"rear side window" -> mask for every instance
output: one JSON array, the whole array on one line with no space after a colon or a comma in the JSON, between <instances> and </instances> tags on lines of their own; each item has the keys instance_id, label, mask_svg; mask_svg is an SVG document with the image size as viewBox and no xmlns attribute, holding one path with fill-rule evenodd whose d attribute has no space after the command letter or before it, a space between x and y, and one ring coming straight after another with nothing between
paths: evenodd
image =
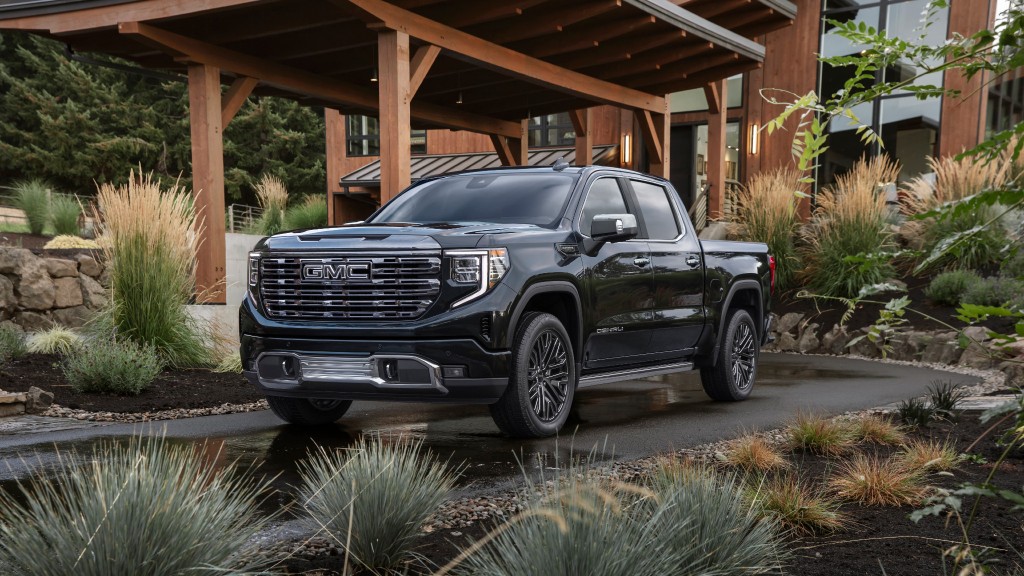
<instances>
[{"instance_id":1,"label":"rear side window","mask_svg":"<svg viewBox=\"0 0 1024 576\"><path fill-rule=\"evenodd\" d=\"M622 192L615 178L600 178L591 185L581 214L580 233L590 236L593 217L600 214L622 214L629 213Z\"/></svg>"},{"instance_id":2,"label":"rear side window","mask_svg":"<svg viewBox=\"0 0 1024 576\"><path fill-rule=\"evenodd\" d=\"M632 180L631 184L636 196L647 231L649 239L660 240L671 240L679 236L680 230L675 213L667 195L667 191L664 187L640 181Z\"/></svg>"}]
</instances>

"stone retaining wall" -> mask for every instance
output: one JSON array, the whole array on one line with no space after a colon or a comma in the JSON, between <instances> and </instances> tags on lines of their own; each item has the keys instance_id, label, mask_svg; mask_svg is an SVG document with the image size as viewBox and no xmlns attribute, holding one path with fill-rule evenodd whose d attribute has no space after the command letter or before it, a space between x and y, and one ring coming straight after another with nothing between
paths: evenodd
<instances>
[{"instance_id":1,"label":"stone retaining wall","mask_svg":"<svg viewBox=\"0 0 1024 576\"><path fill-rule=\"evenodd\" d=\"M74 328L82 326L93 314L107 302L107 275L103 263L92 253L67 254L61 250L57 254L40 256L27 249L0 247L0 321L11 321L28 331L35 331L49 328L56 324Z\"/></svg>"},{"instance_id":2,"label":"stone retaining wall","mask_svg":"<svg viewBox=\"0 0 1024 576\"><path fill-rule=\"evenodd\" d=\"M887 338L885 357L898 360L962 366L980 369L999 369L1006 375L1006 385L1011 386L1024 386L1024 341L1005 346L996 346L983 327L973 326L963 330L971 342L965 349L959 345L957 331L924 332L908 330L894 333ZM859 335L867 333L868 327L849 332L846 327L837 325L825 329L802 314L793 312L780 317L772 313L772 331L775 341L763 349L768 351L842 355L850 354L871 358L883 358L883 346L864 337L849 347L850 342Z\"/></svg>"}]
</instances>

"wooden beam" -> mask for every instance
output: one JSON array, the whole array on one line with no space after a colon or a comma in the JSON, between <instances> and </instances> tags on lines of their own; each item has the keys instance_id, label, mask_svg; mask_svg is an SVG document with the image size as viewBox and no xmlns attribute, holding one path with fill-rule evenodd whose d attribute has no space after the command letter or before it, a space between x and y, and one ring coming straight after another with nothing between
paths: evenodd
<instances>
[{"instance_id":1,"label":"wooden beam","mask_svg":"<svg viewBox=\"0 0 1024 576\"><path fill-rule=\"evenodd\" d=\"M578 73L532 57L444 25L380 0L348 0L354 5L372 14L387 28L404 31L410 35L460 55L484 67L501 71L532 83L601 103L655 111L664 109L665 98L611 83Z\"/></svg>"},{"instance_id":2,"label":"wooden beam","mask_svg":"<svg viewBox=\"0 0 1024 576\"><path fill-rule=\"evenodd\" d=\"M713 20L718 16L750 5L753 0L725 0L723 1L706 4L706 8L702 7L701 9L689 8L688 9L703 18Z\"/></svg>"},{"instance_id":3,"label":"wooden beam","mask_svg":"<svg viewBox=\"0 0 1024 576\"><path fill-rule=\"evenodd\" d=\"M763 68L762 62L746 61L741 61L735 64L705 71L694 75L675 79L658 84L643 86L643 90L660 93L669 93L701 87L708 83L754 69Z\"/></svg>"},{"instance_id":4,"label":"wooden beam","mask_svg":"<svg viewBox=\"0 0 1024 576\"><path fill-rule=\"evenodd\" d=\"M198 0L186 2L179 0L144 0L135 2L120 2L93 8L56 13L52 13L5 20L1 23L4 29L16 29L33 31L48 31L52 34L58 34L116 27L120 22L131 21L144 21L175 17L180 17L198 13L209 12L258 3L260 0Z\"/></svg>"},{"instance_id":5,"label":"wooden beam","mask_svg":"<svg viewBox=\"0 0 1024 576\"><path fill-rule=\"evenodd\" d=\"M465 0L461 3L454 5L450 2L443 4L443 11L431 12L426 12L427 16L456 28L464 28L489 22L511 18L522 15L524 11L537 5L542 4L548 0L520 0L483 3L478 0Z\"/></svg>"},{"instance_id":6,"label":"wooden beam","mask_svg":"<svg viewBox=\"0 0 1024 576\"><path fill-rule=\"evenodd\" d=\"M122 34L130 35L170 53L181 55L191 61L205 63L242 75L259 78L262 84L277 87L292 93L306 95L344 106L351 106L368 110L378 110L377 90L328 78L216 46L139 22L126 22L119 25L119 29ZM518 135L519 124L425 102L413 103L411 113L414 119L428 125L491 134Z\"/></svg>"},{"instance_id":7,"label":"wooden beam","mask_svg":"<svg viewBox=\"0 0 1024 576\"><path fill-rule=\"evenodd\" d=\"M520 51L538 58L544 58L577 50L597 47L602 43L613 38L623 37L633 32L658 22L653 15L644 15L624 20L616 19L609 21L586 22L569 27L562 31L544 38L522 43Z\"/></svg>"},{"instance_id":8,"label":"wooden beam","mask_svg":"<svg viewBox=\"0 0 1024 576\"><path fill-rule=\"evenodd\" d=\"M505 136L495 135L491 135L490 138L502 166L511 166L515 164L508 140Z\"/></svg>"},{"instance_id":9,"label":"wooden beam","mask_svg":"<svg viewBox=\"0 0 1024 576\"><path fill-rule=\"evenodd\" d=\"M657 71L663 66L682 61L691 61L714 49L714 45L709 42L700 42L691 44L682 45L660 50L653 50L642 53L624 61L593 68L594 73L603 79L610 80L635 75L640 72L645 72Z\"/></svg>"},{"instance_id":10,"label":"wooden beam","mask_svg":"<svg viewBox=\"0 0 1024 576\"><path fill-rule=\"evenodd\" d=\"M411 158L410 143L410 73L409 36L404 32L384 28L378 32L379 102L380 154L380 185L382 205L409 186Z\"/></svg>"},{"instance_id":11,"label":"wooden beam","mask_svg":"<svg viewBox=\"0 0 1024 576\"><path fill-rule=\"evenodd\" d=\"M527 165L528 159L528 119L525 119L520 122L521 129L519 137L508 137L497 135L491 135L491 141L502 165L505 166L523 166Z\"/></svg>"},{"instance_id":12,"label":"wooden beam","mask_svg":"<svg viewBox=\"0 0 1024 576\"><path fill-rule=\"evenodd\" d=\"M340 179L343 174L343 151L345 144L344 116L337 110L330 108L324 108L325 126L325 152L327 181L326 190L328 213L328 225L336 225L340 223L336 209L336 202L334 198L334 191L338 189Z\"/></svg>"},{"instance_id":13,"label":"wooden beam","mask_svg":"<svg viewBox=\"0 0 1024 576\"><path fill-rule=\"evenodd\" d=\"M244 104L248 97L259 82L256 78L245 76L241 76L236 79L229 88L227 92L223 97L221 106L222 110L222 128L226 128L237 113Z\"/></svg>"},{"instance_id":14,"label":"wooden beam","mask_svg":"<svg viewBox=\"0 0 1024 576\"><path fill-rule=\"evenodd\" d=\"M655 160L663 157L663 137L662 130L658 125L658 118L649 111L643 110L637 110L635 111L648 156Z\"/></svg>"},{"instance_id":15,"label":"wooden beam","mask_svg":"<svg viewBox=\"0 0 1024 576\"><path fill-rule=\"evenodd\" d=\"M710 220L721 220L724 214L725 182L725 175L724 157L726 144L725 139L727 120L727 81L723 79L714 82L714 89L705 92L709 97L709 106L718 111L708 115L708 137L706 155L706 162L707 182L710 186L707 198L707 215ZM711 100L713 95L715 99L713 104Z\"/></svg>"},{"instance_id":16,"label":"wooden beam","mask_svg":"<svg viewBox=\"0 0 1024 576\"><path fill-rule=\"evenodd\" d=\"M634 58L638 54L661 47L675 45L687 36L685 32L677 29L673 29L662 33L653 32L639 37L626 37L613 39L603 43L597 48L552 57L551 61L556 64L570 69L584 69L615 62L621 62Z\"/></svg>"},{"instance_id":17,"label":"wooden beam","mask_svg":"<svg viewBox=\"0 0 1024 576\"><path fill-rule=\"evenodd\" d=\"M624 77L620 77L618 81L634 86L641 86L658 82L665 78L673 78L682 79L708 72L712 73L718 78L723 77L717 71L741 61L738 53L720 51L714 54L706 54L699 58L690 58L663 65L652 71L648 70Z\"/></svg>"},{"instance_id":18,"label":"wooden beam","mask_svg":"<svg viewBox=\"0 0 1024 576\"><path fill-rule=\"evenodd\" d=\"M409 91L410 99L414 97L433 64L440 53L441 49L434 45L428 44L417 49L410 63L410 70Z\"/></svg>"},{"instance_id":19,"label":"wooden beam","mask_svg":"<svg viewBox=\"0 0 1024 576\"><path fill-rule=\"evenodd\" d=\"M509 22L499 21L470 30L475 35L485 38L497 44L509 44L556 33L565 27L608 13L622 6L621 0L592 0L584 4L572 2L559 2L554 6L545 7L543 13L528 12L528 15L538 17ZM543 21L539 25L537 18Z\"/></svg>"},{"instance_id":20,"label":"wooden beam","mask_svg":"<svg viewBox=\"0 0 1024 576\"><path fill-rule=\"evenodd\" d=\"M592 111L590 107L579 111L579 109L570 111L569 115L573 125L575 133L575 148L576 164L579 166L591 165L593 156L592 119Z\"/></svg>"},{"instance_id":21,"label":"wooden beam","mask_svg":"<svg viewBox=\"0 0 1024 576\"><path fill-rule=\"evenodd\" d=\"M216 67L202 64L189 65L188 71L189 104L194 202L197 218L199 242L196 270L196 292L203 303L226 303L225 288L226 268L224 176L220 70Z\"/></svg>"},{"instance_id":22,"label":"wooden beam","mask_svg":"<svg viewBox=\"0 0 1024 576\"><path fill-rule=\"evenodd\" d=\"M719 96L718 84L713 82L704 86L705 97L708 105L708 110L709 114L721 114L721 100Z\"/></svg>"}]
</instances>

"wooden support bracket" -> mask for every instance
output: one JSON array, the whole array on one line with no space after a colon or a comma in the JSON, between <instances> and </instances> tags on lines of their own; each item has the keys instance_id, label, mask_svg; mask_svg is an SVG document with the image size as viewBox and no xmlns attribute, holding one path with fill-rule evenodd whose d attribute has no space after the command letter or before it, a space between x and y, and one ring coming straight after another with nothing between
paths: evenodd
<instances>
[{"instance_id":1,"label":"wooden support bracket","mask_svg":"<svg viewBox=\"0 0 1024 576\"><path fill-rule=\"evenodd\" d=\"M259 82L256 78L243 76L236 79L229 88L222 98L222 128L226 128L245 102L248 97Z\"/></svg>"}]
</instances>

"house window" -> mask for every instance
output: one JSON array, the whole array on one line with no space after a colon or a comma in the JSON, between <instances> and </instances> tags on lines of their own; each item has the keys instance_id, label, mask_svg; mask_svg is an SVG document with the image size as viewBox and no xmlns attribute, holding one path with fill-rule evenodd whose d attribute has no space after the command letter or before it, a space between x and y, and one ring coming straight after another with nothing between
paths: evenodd
<instances>
[{"instance_id":1,"label":"house window","mask_svg":"<svg viewBox=\"0 0 1024 576\"><path fill-rule=\"evenodd\" d=\"M346 123L346 148L348 157L363 156L380 156L380 135L379 122L377 118L361 115L348 115ZM412 154L426 154L426 130L411 130L410 137Z\"/></svg>"},{"instance_id":2,"label":"house window","mask_svg":"<svg viewBox=\"0 0 1024 576\"><path fill-rule=\"evenodd\" d=\"M989 96L987 110L986 139L990 139L995 132L1006 130L1024 121L1024 77L1019 77L1020 71L1016 71L1013 76L997 78L989 90Z\"/></svg>"},{"instance_id":3,"label":"house window","mask_svg":"<svg viewBox=\"0 0 1024 576\"><path fill-rule=\"evenodd\" d=\"M542 147L572 145L575 141L575 132L568 112L534 117L530 119L528 134L529 147Z\"/></svg>"},{"instance_id":4,"label":"house window","mask_svg":"<svg viewBox=\"0 0 1024 576\"><path fill-rule=\"evenodd\" d=\"M698 88L669 94L670 113L699 112L707 112L709 108L704 89ZM726 99L728 108L741 107L743 103L744 75L738 74L727 79Z\"/></svg>"}]
</instances>

